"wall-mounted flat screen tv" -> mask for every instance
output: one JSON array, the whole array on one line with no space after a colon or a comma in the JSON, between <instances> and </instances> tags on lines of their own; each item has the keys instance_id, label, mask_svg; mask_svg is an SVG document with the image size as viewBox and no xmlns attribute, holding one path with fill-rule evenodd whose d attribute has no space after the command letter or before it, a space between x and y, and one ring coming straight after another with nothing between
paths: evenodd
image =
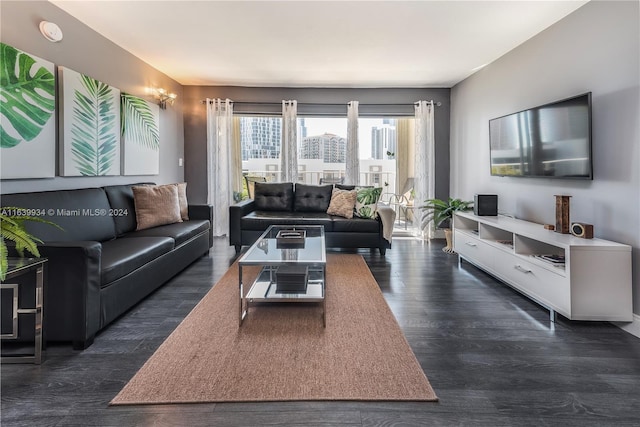
<instances>
[{"instance_id":1,"label":"wall-mounted flat screen tv","mask_svg":"<svg viewBox=\"0 0 640 427\"><path fill-rule=\"evenodd\" d=\"M577 179L592 179L591 92L493 119L489 121L490 145L491 175L500 176L558 178Z\"/></svg>"}]
</instances>

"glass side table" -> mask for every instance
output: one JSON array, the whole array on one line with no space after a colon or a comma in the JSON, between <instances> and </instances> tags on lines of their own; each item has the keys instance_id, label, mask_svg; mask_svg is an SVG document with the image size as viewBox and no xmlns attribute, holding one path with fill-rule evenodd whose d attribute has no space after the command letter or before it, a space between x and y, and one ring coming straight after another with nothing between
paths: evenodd
<instances>
[{"instance_id":1,"label":"glass side table","mask_svg":"<svg viewBox=\"0 0 640 427\"><path fill-rule=\"evenodd\" d=\"M19 327L22 319L33 315L34 331L34 349L33 354L9 354L1 353L1 363L20 363L31 362L39 365L42 360L43 322L43 293L46 258L9 258L6 278L0 285L0 294L3 311L0 337L2 341L17 340L20 335Z\"/></svg>"}]
</instances>

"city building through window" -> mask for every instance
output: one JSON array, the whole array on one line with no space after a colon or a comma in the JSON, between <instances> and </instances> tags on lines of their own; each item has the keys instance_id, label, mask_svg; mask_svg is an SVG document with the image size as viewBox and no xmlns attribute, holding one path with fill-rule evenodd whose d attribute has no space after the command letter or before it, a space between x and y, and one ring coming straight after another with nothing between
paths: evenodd
<instances>
[{"instance_id":1,"label":"city building through window","mask_svg":"<svg viewBox=\"0 0 640 427\"><path fill-rule=\"evenodd\" d=\"M322 177L325 182L338 182L344 178L347 128L347 117L299 117L297 133L298 137L298 152L299 182L310 184L319 184ZM395 194L397 185L396 180L396 160L398 148L403 145L398 143L397 118L366 117L358 119L358 127L360 172L359 185L384 186L383 193ZM269 181L278 181L279 159L281 145L282 119L277 116L238 116L240 134L243 174L251 176L263 176Z\"/></svg>"}]
</instances>

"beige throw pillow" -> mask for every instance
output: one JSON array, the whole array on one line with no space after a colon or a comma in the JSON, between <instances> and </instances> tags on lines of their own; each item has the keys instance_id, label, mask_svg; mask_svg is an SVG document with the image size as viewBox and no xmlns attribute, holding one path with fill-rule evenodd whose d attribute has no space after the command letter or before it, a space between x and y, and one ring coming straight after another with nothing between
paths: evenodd
<instances>
[{"instance_id":1,"label":"beige throw pillow","mask_svg":"<svg viewBox=\"0 0 640 427\"><path fill-rule=\"evenodd\" d=\"M349 219L353 218L357 192L354 190L342 190L337 188L333 188L331 199L327 213L329 214L344 217Z\"/></svg>"},{"instance_id":2,"label":"beige throw pillow","mask_svg":"<svg viewBox=\"0 0 640 427\"><path fill-rule=\"evenodd\" d=\"M132 188L136 213L137 226L136 230L141 230L161 225L170 224L178 222L182 222L178 194L178 187L172 183L171 185L149 186L133 186Z\"/></svg>"},{"instance_id":3,"label":"beige throw pillow","mask_svg":"<svg viewBox=\"0 0 640 427\"><path fill-rule=\"evenodd\" d=\"M179 183L175 184L178 190L178 195L180 210L181 217L183 221L189 220L188 213L188 204L186 191L187 183L183 182L184 183Z\"/></svg>"}]
</instances>

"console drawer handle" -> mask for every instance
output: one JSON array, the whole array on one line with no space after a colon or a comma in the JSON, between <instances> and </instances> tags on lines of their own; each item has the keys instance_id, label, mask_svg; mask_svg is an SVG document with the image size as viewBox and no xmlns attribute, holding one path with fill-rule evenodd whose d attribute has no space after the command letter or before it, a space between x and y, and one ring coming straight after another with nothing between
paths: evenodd
<instances>
[{"instance_id":1,"label":"console drawer handle","mask_svg":"<svg viewBox=\"0 0 640 427\"><path fill-rule=\"evenodd\" d=\"M473 247L475 247L478 245L472 242L466 242L466 245Z\"/></svg>"},{"instance_id":2,"label":"console drawer handle","mask_svg":"<svg viewBox=\"0 0 640 427\"><path fill-rule=\"evenodd\" d=\"M518 264L514 266L514 268L524 273L532 273L532 270L530 269L525 268Z\"/></svg>"}]
</instances>

